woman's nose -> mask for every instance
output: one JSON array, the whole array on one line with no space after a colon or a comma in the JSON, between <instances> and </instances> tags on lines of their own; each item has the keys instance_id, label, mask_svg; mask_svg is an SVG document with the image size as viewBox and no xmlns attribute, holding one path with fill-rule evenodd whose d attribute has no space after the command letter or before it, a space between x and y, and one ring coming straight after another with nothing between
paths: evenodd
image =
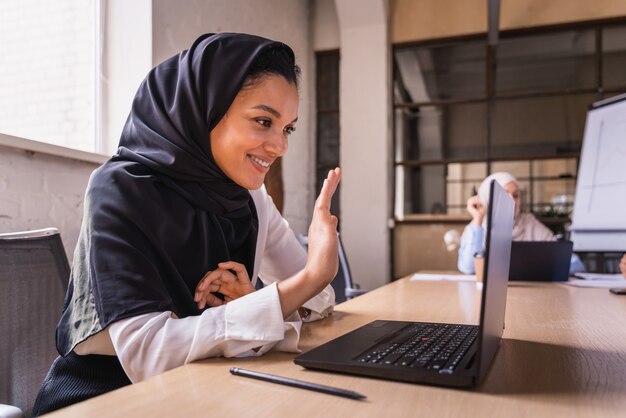
<instances>
[{"instance_id":1,"label":"woman's nose","mask_svg":"<svg viewBox=\"0 0 626 418\"><path fill-rule=\"evenodd\" d=\"M288 140L286 135L281 132L280 134L276 134L272 136L272 138L265 142L265 147L266 151L270 153L275 157L282 157L286 152L288 148Z\"/></svg>"}]
</instances>

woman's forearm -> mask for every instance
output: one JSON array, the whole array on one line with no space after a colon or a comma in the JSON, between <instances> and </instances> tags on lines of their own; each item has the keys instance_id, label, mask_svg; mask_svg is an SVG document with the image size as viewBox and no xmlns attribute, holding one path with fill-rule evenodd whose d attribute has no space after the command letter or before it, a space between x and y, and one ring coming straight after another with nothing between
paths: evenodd
<instances>
[{"instance_id":1,"label":"woman's forearm","mask_svg":"<svg viewBox=\"0 0 626 418\"><path fill-rule=\"evenodd\" d=\"M305 268L295 275L286 280L277 283L278 292L282 311L284 319L288 317L292 314L306 302L315 296L325 288L328 283L313 279L307 272Z\"/></svg>"}]
</instances>

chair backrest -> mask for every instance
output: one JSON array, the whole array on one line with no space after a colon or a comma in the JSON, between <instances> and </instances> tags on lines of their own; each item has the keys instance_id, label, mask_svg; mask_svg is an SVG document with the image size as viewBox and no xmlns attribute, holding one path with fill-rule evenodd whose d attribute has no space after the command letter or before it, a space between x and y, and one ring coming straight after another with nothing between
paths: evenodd
<instances>
[{"instance_id":1,"label":"chair backrest","mask_svg":"<svg viewBox=\"0 0 626 418\"><path fill-rule=\"evenodd\" d=\"M0 234L0 403L13 405L22 409L26 416L30 416L36 395L53 360L58 355L55 346L55 331L57 322L61 314L69 277L70 269L59 233L54 227L42 230L19 233Z\"/></svg>"},{"instance_id":2,"label":"chair backrest","mask_svg":"<svg viewBox=\"0 0 626 418\"><path fill-rule=\"evenodd\" d=\"M357 289L353 282L348 262L340 236L339 237L339 246L338 250L339 260L339 266L337 274L331 283L332 286L335 292L335 299L336 303L341 303L354 296L352 290ZM306 235L298 234L298 239L303 246L308 249L308 238Z\"/></svg>"}]
</instances>

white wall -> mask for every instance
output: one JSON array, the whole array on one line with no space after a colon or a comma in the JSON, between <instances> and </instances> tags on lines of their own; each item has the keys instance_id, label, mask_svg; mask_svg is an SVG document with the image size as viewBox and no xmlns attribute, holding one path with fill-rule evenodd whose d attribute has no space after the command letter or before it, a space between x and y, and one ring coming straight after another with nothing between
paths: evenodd
<instances>
[{"instance_id":1,"label":"white wall","mask_svg":"<svg viewBox=\"0 0 626 418\"><path fill-rule=\"evenodd\" d=\"M343 170L343 177L341 189L341 211L342 237L355 282L368 289L379 287L390 280L390 241L388 223L390 218L391 184L389 163L391 159L390 68L390 47L388 31L389 12L387 0L316 0L314 4L313 35L315 51L340 49L340 164Z\"/></svg>"},{"instance_id":2,"label":"white wall","mask_svg":"<svg viewBox=\"0 0 626 418\"><path fill-rule=\"evenodd\" d=\"M13 232L38 229L49 227L56 227L60 230L62 239L69 259L71 260L77 240L83 211L83 198L89 175L99 164L91 162L84 162L10 147L0 146L0 232Z\"/></svg>"},{"instance_id":3,"label":"white wall","mask_svg":"<svg viewBox=\"0 0 626 418\"><path fill-rule=\"evenodd\" d=\"M101 98L100 118L99 123L100 147L97 151L107 155L113 155L117 148L121 132L131 109L132 101L139 86L142 81L152 67L152 0L107 0L101 2L101 15L99 40L102 47L102 53L99 60L101 70L98 82Z\"/></svg>"},{"instance_id":4,"label":"white wall","mask_svg":"<svg viewBox=\"0 0 626 418\"><path fill-rule=\"evenodd\" d=\"M301 83L301 105L297 132L291 138L290 149L284 161L285 195L285 216L297 232L304 232L308 228L314 199L313 187L314 171L313 98L312 57L309 1L274 0L261 2L253 0L210 1L198 0L134 0L130 6L126 0L108 0L104 4L105 18L103 22L110 36L103 40L108 53L115 50L116 60L104 60L105 68L101 80L106 99L107 112L104 116L106 146L104 152L109 155L115 150L121 129L127 117L135 91L150 67L177 52L190 46L195 37L203 33L221 31L244 31L283 41L294 49L297 60L303 71ZM20 139L5 137L0 134L0 210L0 233L54 226L60 229L68 255L71 260L82 219L82 203L85 189L90 173L100 164L80 161L46 154L46 150L34 153L20 148ZM114 26L125 21L124 28ZM139 59L131 65L130 61L135 58ZM150 30L155 38L150 40ZM94 155L93 161L101 160Z\"/></svg>"},{"instance_id":5,"label":"white wall","mask_svg":"<svg viewBox=\"0 0 626 418\"><path fill-rule=\"evenodd\" d=\"M209 32L243 32L255 34L286 43L294 50L297 62L302 69L302 75L300 89L300 106L297 130L290 138L289 150L283 160L283 172L285 196L284 216L296 232L304 232L308 230L315 194L314 189L314 85L313 56L311 38L311 13L309 1L297 0L231 0L227 2L216 0L152 0L153 25L153 65L163 61L181 50L188 48L199 35Z\"/></svg>"},{"instance_id":6,"label":"white wall","mask_svg":"<svg viewBox=\"0 0 626 418\"><path fill-rule=\"evenodd\" d=\"M339 49L340 45L339 24L335 3L335 0L313 0L313 46L315 51L323 51Z\"/></svg>"},{"instance_id":7,"label":"white wall","mask_svg":"<svg viewBox=\"0 0 626 418\"><path fill-rule=\"evenodd\" d=\"M313 38L320 49L335 49L341 45L341 163L345 175L342 187L342 219L343 237L356 281L366 288L374 288L389 281L389 241L387 223L389 216L389 155L390 121L387 17L386 0L337 0L336 5L330 0L307 1L303 0L232 0L227 2L216 0L143 0L143 8L151 8L151 26L143 22L141 31L152 30L151 59L153 65L189 46L198 35L208 32L227 31L249 32L285 42L293 48L302 71L300 112L297 132L291 137L290 148L283 165L285 185L285 216L296 232L305 232L309 224L316 192L314 188L315 132ZM0 231L7 231L54 226L60 227L70 256L73 252L82 216L82 198L89 174L97 165L0 146ZM116 107L124 121L130 107L130 94ZM134 93L140 81L132 79L133 86L125 88ZM312 21L315 14L316 28L321 28L314 37ZM138 77L134 71L127 80ZM120 133L108 133L115 139ZM362 92L367 92L366 101Z\"/></svg>"},{"instance_id":8,"label":"white wall","mask_svg":"<svg viewBox=\"0 0 626 418\"><path fill-rule=\"evenodd\" d=\"M390 91L390 70L387 2L383 0L336 0L340 37L341 58L340 65L340 150L343 173L341 196L342 237L355 281L365 288L372 289L388 282L390 278L389 226L391 194L390 179L391 142Z\"/></svg>"}]
</instances>

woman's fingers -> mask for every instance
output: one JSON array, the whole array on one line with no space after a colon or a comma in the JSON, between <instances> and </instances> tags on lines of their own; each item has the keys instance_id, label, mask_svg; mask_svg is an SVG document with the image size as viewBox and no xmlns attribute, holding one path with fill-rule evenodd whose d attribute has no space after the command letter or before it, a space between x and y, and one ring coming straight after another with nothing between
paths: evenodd
<instances>
[{"instance_id":1,"label":"woman's fingers","mask_svg":"<svg viewBox=\"0 0 626 418\"><path fill-rule=\"evenodd\" d=\"M196 288L196 290L201 292L209 290L210 291L214 291L216 290L208 289L218 282L225 283L231 282L235 280L235 276L229 271L226 269L219 268L206 274L199 284Z\"/></svg>"},{"instance_id":2,"label":"woman's fingers","mask_svg":"<svg viewBox=\"0 0 626 418\"><path fill-rule=\"evenodd\" d=\"M220 298L213 294L208 294L206 300L206 304L211 307L220 306L225 303ZM205 307L201 308L202 309Z\"/></svg>"},{"instance_id":3,"label":"woman's fingers","mask_svg":"<svg viewBox=\"0 0 626 418\"><path fill-rule=\"evenodd\" d=\"M196 291L203 291L207 289L211 284L215 280L220 277L221 273L220 269L218 269L211 271L207 272L200 282L196 287Z\"/></svg>"},{"instance_id":4,"label":"woman's fingers","mask_svg":"<svg viewBox=\"0 0 626 418\"><path fill-rule=\"evenodd\" d=\"M215 292L219 290L219 285L217 281L220 277L222 273L219 269L208 272L203 278L197 286L195 292L194 297L194 301L198 303L203 297L207 293Z\"/></svg>"},{"instance_id":5,"label":"woman's fingers","mask_svg":"<svg viewBox=\"0 0 626 418\"><path fill-rule=\"evenodd\" d=\"M308 243L308 256L305 268L319 285L324 286L328 284L336 274L338 265L337 256L338 249L337 226L338 218L330 213L330 209L332 198L341 180L342 173L340 167L330 171L323 185L315 205L313 217L309 228Z\"/></svg>"},{"instance_id":6,"label":"woman's fingers","mask_svg":"<svg viewBox=\"0 0 626 418\"><path fill-rule=\"evenodd\" d=\"M336 167L333 171L335 175L334 178L333 186L330 197L332 198L332 197L335 193L342 176L341 169L340 167Z\"/></svg>"},{"instance_id":7,"label":"woman's fingers","mask_svg":"<svg viewBox=\"0 0 626 418\"><path fill-rule=\"evenodd\" d=\"M333 170L329 171L329 173L327 177L329 185L328 198L328 207L330 210L330 204L333 196L336 190L341 179L341 169L338 167Z\"/></svg>"},{"instance_id":8,"label":"woman's fingers","mask_svg":"<svg viewBox=\"0 0 626 418\"><path fill-rule=\"evenodd\" d=\"M333 170L330 170L324 182L321 190L317 200L316 207L320 209L326 210L330 210L332 198L336 190L341 178L341 169L338 167Z\"/></svg>"},{"instance_id":9,"label":"woman's fingers","mask_svg":"<svg viewBox=\"0 0 626 418\"><path fill-rule=\"evenodd\" d=\"M226 262L222 262L217 265L222 269L227 270L231 270L235 272L239 281L243 283L250 282L249 276L245 266L243 264L231 261Z\"/></svg>"},{"instance_id":10,"label":"woman's fingers","mask_svg":"<svg viewBox=\"0 0 626 418\"><path fill-rule=\"evenodd\" d=\"M222 285L226 285L235 281L236 281L236 278L230 271L219 268L218 269L208 272L201 281L196 288L194 296L194 300L199 308L203 310L205 306L219 306L224 303L212 293L219 292Z\"/></svg>"},{"instance_id":11,"label":"woman's fingers","mask_svg":"<svg viewBox=\"0 0 626 418\"><path fill-rule=\"evenodd\" d=\"M194 300L200 309L204 309L207 306L219 306L245 295L254 291L254 288L251 283L245 265L232 261L219 263L217 269L207 273L195 289ZM216 291L225 297L223 300L215 296Z\"/></svg>"},{"instance_id":12,"label":"woman's fingers","mask_svg":"<svg viewBox=\"0 0 626 418\"><path fill-rule=\"evenodd\" d=\"M220 268L235 272L236 276L236 280L233 281L232 285L225 286L221 292L225 296L231 300L232 300L255 291L254 287L251 282L245 265L233 261L229 261L218 264Z\"/></svg>"}]
</instances>

